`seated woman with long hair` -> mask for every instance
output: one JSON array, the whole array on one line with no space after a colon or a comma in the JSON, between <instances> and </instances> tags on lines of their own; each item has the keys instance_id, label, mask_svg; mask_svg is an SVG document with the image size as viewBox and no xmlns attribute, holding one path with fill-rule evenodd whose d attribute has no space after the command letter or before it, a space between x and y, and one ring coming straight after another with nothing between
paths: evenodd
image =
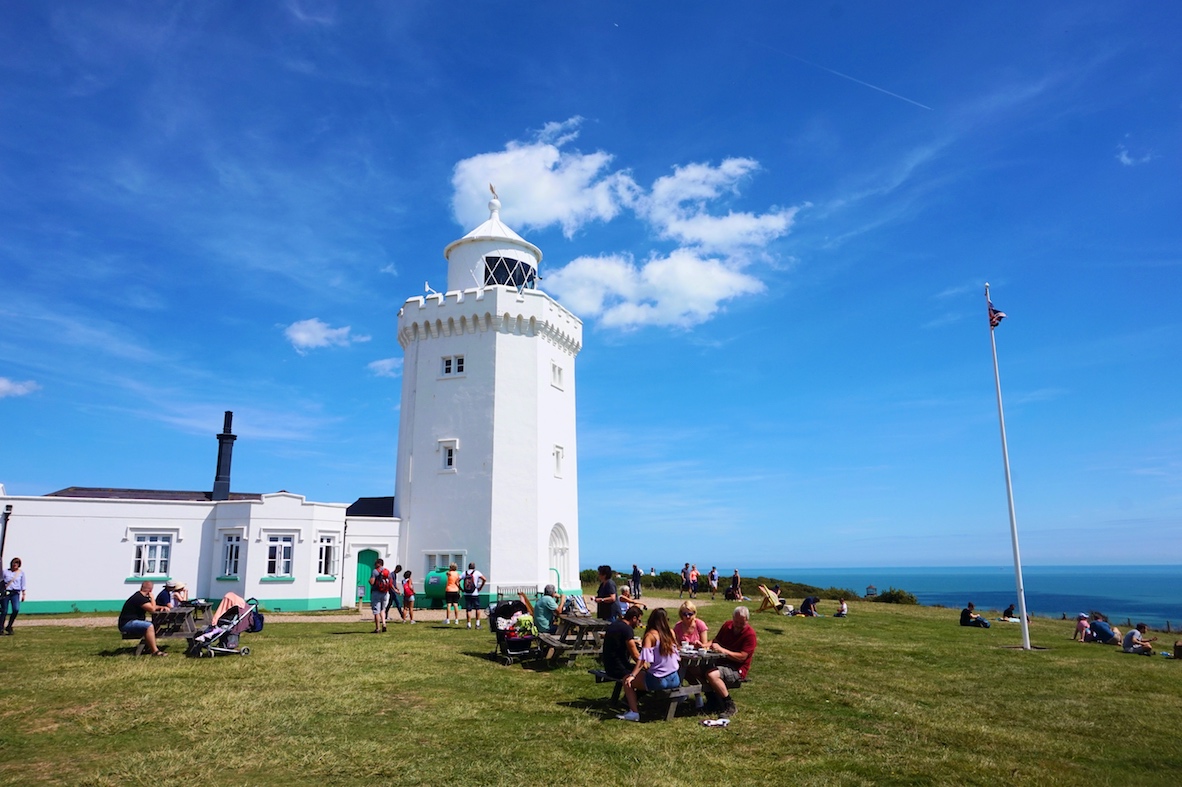
<instances>
[{"instance_id":1,"label":"seated woman with long hair","mask_svg":"<svg viewBox=\"0 0 1182 787\"><path fill-rule=\"evenodd\" d=\"M669 624L667 613L663 608L656 608L650 614L641 645L641 659L631 673L624 678L623 684L629 708L628 712L616 718L627 721L639 721L638 702L635 684L638 679L642 680L646 691L656 691L674 688L680 685L679 669L680 661L676 639Z\"/></svg>"}]
</instances>

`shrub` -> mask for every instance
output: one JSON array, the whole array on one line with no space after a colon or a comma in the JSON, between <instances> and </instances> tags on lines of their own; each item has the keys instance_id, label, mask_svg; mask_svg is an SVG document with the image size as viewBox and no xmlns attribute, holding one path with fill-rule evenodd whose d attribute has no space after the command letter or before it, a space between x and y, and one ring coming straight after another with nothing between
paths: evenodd
<instances>
[{"instance_id":1,"label":"shrub","mask_svg":"<svg viewBox=\"0 0 1182 787\"><path fill-rule=\"evenodd\" d=\"M880 593L872 599L874 602L900 604L918 605L918 600L914 595L904 590L890 587L887 591Z\"/></svg>"}]
</instances>

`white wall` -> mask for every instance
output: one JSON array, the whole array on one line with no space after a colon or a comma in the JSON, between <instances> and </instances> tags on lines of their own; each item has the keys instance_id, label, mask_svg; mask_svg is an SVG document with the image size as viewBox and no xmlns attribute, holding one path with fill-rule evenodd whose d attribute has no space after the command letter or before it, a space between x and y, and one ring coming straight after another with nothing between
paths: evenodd
<instances>
[{"instance_id":1,"label":"white wall","mask_svg":"<svg viewBox=\"0 0 1182 787\"><path fill-rule=\"evenodd\" d=\"M399 314L399 340L405 350L398 458L396 513L402 520L401 558L421 581L425 553L461 553L478 564L494 585L542 585L554 580L548 569L548 538L554 522L562 522L574 547L571 564L577 572L577 451L575 443L574 357L581 345L582 323L542 291L492 287L409 299ZM464 375L441 376L441 358L460 354L466 359ZM456 471L443 471L440 440L457 440ZM562 391L551 387L551 359L563 358L564 378ZM565 448L563 479L553 478L553 450L556 444ZM577 580L563 576L563 583L575 588Z\"/></svg>"},{"instance_id":2,"label":"white wall","mask_svg":"<svg viewBox=\"0 0 1182 787\"><path fill-rule=\"evenodd\" d=\"M30 612L101 611L117 610L147 577L160 585L166 577L185 581L192 597L219 598L229 591L261 599L269 608L294 609L338 608L355 580L356 564L350 570L343 556L338 559L338 575L330 580L317 575L320 535L335 535L338 549L343 553L346 504L307 502L302 496L286 493L263 495L261 500L212 502L9 496L0 493L0 506L13 505L5 542L5 558L20 557L28 575L28 599L23 609ZM134 576L135 537L142 532L172 535L168 572L150 577ZM267 536L272 533L293 535L292 578L275 581L266 580ZM242 535L239 576L236 580L221 580L223 537L227 532ZM396 549L398 521L389 518L366 525L370 539Z\"/></svg>"}]
</instances>

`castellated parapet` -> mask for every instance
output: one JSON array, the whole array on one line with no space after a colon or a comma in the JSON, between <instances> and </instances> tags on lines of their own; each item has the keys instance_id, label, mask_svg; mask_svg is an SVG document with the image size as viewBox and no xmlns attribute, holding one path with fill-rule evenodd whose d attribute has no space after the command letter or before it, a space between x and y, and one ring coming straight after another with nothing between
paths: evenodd
<instances>
[{"instance_id":1,"label":"castellated parapet","mask_svg":"<svg viewBox=\"0 0 1182 787\"><path fill-rule=\"evenodd\" d=\"M491 286L412 297L405 302L398 314L398 341L404 350L413 342L442 337L490 331L541 338L574 356L582 349L582 321L544 292L534 289L519 290L506 286Z\"/></svg>"}]
</instances>

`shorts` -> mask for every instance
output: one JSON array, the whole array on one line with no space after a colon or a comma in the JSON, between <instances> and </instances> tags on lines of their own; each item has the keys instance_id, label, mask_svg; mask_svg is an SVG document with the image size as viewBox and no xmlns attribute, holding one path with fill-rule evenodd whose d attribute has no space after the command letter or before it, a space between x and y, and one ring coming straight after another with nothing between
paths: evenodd
<instances>
[{"instance_id":1,"label":"shorts","mask_svg":"<svg viewBox=\"0 0 1182 787\"><path fill-rule=\"evenodd\" d=\"M677 688L680 684L680 676L676 671L659 678L655 677L650 673L646 671L644 680L645 688L649 691L656 691Z\"/></svg>"},{"instance_id":2,"label":"shorts","mask_svg":"<svg viewBox=\"0 0 1182 787\"><path fill-rule=\"evenodd\" d=\"M459 591L445 591L445 604L454 604L458 605L460 601L460 595Z\"/></svg>"},{"instance_id":3,"label":"shorts","mask_svg":"<svg viewBox=\"0 0 1182 787\"><path fill-rule=\"evenodd\" d=\"M409 605L413 606L415 599L415 594L404 594L403 599L405 605Z\"/></svg>"},{"instance_id":4,"label":"shorts","mask_svg":"<svg viewBox=\"0 0 1182 787\"><path fill-rule=\"evenodd\" d=\"M739 685L744 681L738 670L724 664L719 664L716 668L724 684L729 687L734 687Z\"/></svg>"},{"instance_id":5,"label":"shorts","mask_svg":"<svg viewBox=\"0 0 1182 787\"><path fill-rule=\"evenodd\" d=\"M480 611L480 600L478 595L464 595L464 605L466 611Z\"/></svg>"},{"instance_id":6,"label":"shorts","mask_svg":"<svg viewBox=\"0 0 1182 787\"><path fill-rule=\"evenodd\" d=\"M370 597L371 608L372 614L377 615L382 613L385 609L388 603L388 594L385 593L371 592Z\"/></svg>"},{"instance_id":7,"label":"shorts","mask_svg":"<svg viewBox=\"0 0 1182 787\"><path fill-rule=\"evenodd\" d=\"M127 622L120 627L120 631L125 634L132 635L145 635L152 627L152 622L145 620L133 620Z\"/></svg>"}]
</instances>

